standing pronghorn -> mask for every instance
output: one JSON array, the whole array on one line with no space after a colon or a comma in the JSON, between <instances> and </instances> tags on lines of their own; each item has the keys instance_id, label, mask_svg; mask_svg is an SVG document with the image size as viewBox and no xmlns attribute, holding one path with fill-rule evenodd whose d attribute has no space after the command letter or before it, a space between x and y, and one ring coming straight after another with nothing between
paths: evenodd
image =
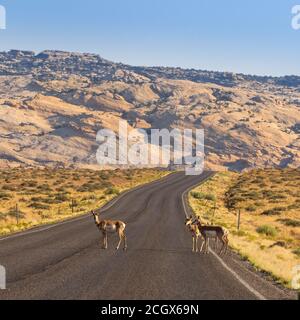
<instances>
[{"instance_id":1,"label":"standing pronghorn","mask_svg":"<svg viewBox=\"0 0 300 320\"><path fill-rule=\"evenodd\" d=\"M124 222L117 220L116 221L112 220L102 220L100 219L98 214L97 214L92 210L91 212L94 217L95 223L96 225L102 233L103 235L103 249L107 249L108 245L108 241L107 236L108 233L118 233L119 238L119 242L116 248L116 250L118 250L121 244L122 240L124 241L124 250L128 249L127 248L127 241L125 233L126 224Z\"/></svg>"},{"instance_id":2,"label":"standing pronghorn","mask_svg":"<svg viewBox=\"0 0 300 320\"><path fill-rule=\"evenodd\" d=\"M198 226L192 222L192 218L187 218L185 222L185 224L188 228L192 235L192 251L194 252L198 252L198 238L201 237L202 237L200 232Z\"/></svg>"},{"instance_id":3,"label":"standing pronghorn","mask_svg":"<svg viewBox=\"0 0 300 320\"><path fill-rule=\"evenodd\" d=\"M219 239L223 245L221 249L219 254L221 254L224 249L224 253L228 252L227 251L228 245L228 238L229 232L226 228L219 226L205 225L201 224L200 218L196 218L193 222L193 217L191 216L191 217L186 219L186 224L191 230L191 228L195 229L195 227L197 228L199 233L200 233L204 240L201 247L200 251L201 253L204 245L205 249L204 253L209 253L209 239L211 238L215 238L215 240Z\"/></svg>"}]
</instances>

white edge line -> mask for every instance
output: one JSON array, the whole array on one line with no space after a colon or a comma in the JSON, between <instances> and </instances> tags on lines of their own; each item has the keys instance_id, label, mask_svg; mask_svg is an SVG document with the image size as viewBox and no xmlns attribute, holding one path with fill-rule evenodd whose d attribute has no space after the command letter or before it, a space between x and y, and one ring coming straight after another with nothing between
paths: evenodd
<instances>
[{"instance_id":1,"label":"white edge line","mask_svg":"<svg viewBox=\"0 0 300 320\"><path fill-rule=\"evenodd\" d=\"M44 227L35 226L33 230L27 230L22 231L19 233L0 238L0 242L2 241L9 240L15 238L41 232L66 224L78 221L89 218L88 214L86 213L77 218L71 218L65 221L54 223ZM102 210L102 212L104 212L111 208L111 207L126 195L131 192L135 191L146 186L160 182L166 178L177 172L174 172L162 177L159 179L151 181L145 184L140 185L133 188L125 191L119 195L119 196L114 199L111 200L107 203L103 205L103 209L101 208L97 210Z\"/></svg>"},{"instance_id":2,"label":"white edge line","mask_svg":"<svg viewBox=\"0 0 300 320\"><path fill-rule=\"evenodd\" d=\"M210 248L210 251L213 255L223 267L233 275L240 283L254 295L260 300L267 300L266 298L251 286L245 281L233 270L212 250ZM184 198L187 193L188 193L194 188L202 184L212 177L210 176L201 182L199 182L188 189L182 193L182 198L183 206L186 217L188 217L188 213L186 207L186 202Z\"/></svg>"},{"instance_id":3,"label":"white edge line","mask_svg":"<svg viewBox=\"0 0 300 320\"><path fill-rule=\"evenodd\" d=\"M210 248L210 251L214 256L226 270L228 270L239 282L253 294L260 300L267 300L266 298L251 286L245 281L233 270L212 250Z\"/></svg>"}]
</instances>

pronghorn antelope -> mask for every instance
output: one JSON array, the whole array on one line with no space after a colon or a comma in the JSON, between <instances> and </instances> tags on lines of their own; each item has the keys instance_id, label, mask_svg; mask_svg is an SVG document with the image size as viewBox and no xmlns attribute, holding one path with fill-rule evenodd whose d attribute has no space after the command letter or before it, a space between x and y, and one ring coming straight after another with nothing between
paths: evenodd
<instances>
[{"instance_id":1,"label":"pronghorn antelope","mask_svg":"<svg viewBox=\"0 0 300 320\"><path fill-rule=\"evenodd\" d=\"M187 218L185 222L185 224L188 228L192 235L192 251L194 252L198 252L198 240L199 236L200 238L202 237L198 227L197 225L193 223L192 218Z\"/></svg>"},{"instance_id":2,"label":"pronghorn antelope","mask_svg":"<svg viewBox=\"0 0 300 320\"><path fill-rule=\"evenodd\" d=\"M118 250L121 244L122 240L124 241L124 250L128 249L127 248L127 241L125 233L126 224L124 222L117 220L116 221L112 220L102 220L98 217L100 216L92 210L91 212L94 217L95 223L96 225L102 233L103 235L103 249L107 249L108 245L108 233L118 233L119 238L119 242L116 248L116 250Z\"/></svg>"},{"instance_id":3,"label":"pronghorn antelope","mask_svg":"<svg viewBox=\"0 0 300 320\"><path fill-rule=\"evenodd\" d=\"M193 221L193 216L189 216L191 217L186 219L186 225L192 227L197 227L198 231L201 235L204 240L201 247L200 251L201 253L203 249L203 245L205 248L204 253L209 253L209 239L211 238L215 238L215 241L220 240L222 244L223 244L219 254L220 254L224 251L225 254L227 252L228 244L228 239L229 231L223 227L219 226L215 226L203 225L200 220L201 219L197 218Z\"/></svg>"}]
</instances>

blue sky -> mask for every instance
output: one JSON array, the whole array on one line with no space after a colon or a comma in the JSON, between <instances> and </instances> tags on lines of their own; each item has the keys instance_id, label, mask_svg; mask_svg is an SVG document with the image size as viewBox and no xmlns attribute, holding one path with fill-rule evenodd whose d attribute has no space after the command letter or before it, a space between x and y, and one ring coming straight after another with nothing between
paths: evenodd
<instances>
[{"instance_id":1,"label":"blue sky","mask_svg":"<svg viewBox=\"0 0 300 320\"><path fill-rule=\"evenodd\" d=\"M191 68L269 75L300 74L300 30L296 31L291 28L291 10L294 5L300 4L300 0L149 0L0 0L0 4L6 6L7 16L7 30L0 30L0 51L12 49L22 49L38 51L50 49L97 53L109 60L137 65L150 65L177 66Z\"/></svg>"}]
</instances>

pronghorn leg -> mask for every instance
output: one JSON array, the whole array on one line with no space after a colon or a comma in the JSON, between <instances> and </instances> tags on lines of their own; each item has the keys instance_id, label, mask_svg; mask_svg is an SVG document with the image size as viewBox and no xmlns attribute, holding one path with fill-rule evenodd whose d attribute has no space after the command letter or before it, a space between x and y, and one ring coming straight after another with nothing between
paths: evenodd
<instances>
[{"instance_id":1,"label":"pronghorn leg","mask_svg":"<svg viewBox=\"0 0 300 320\"><path fill-rule=\"evenodd\" d=\"M121 244L123 237L122 233L119 229L118 233L119 239L118 246L117 244L116 250L119 250L119 248Z\"/></svg>"},{"instance_id":2,"label":"pronghorn leg","mask_svg":"<svg viewBox=\"0 0 300 320\"><path fill-rule=\"evenodd\" d=\"M117 246L116 250L120 250L119 249L122 242L123 239L124 242L124 250L128 249L127 248L127 240L125 235L124 230L118 230L119 242Z\"/></svg>"},{"instance_id":3,"label":"pronghorn leg","mask_svg":"<svg viewBox=\"0 0 300 320\"><path fill-rule=\"evenodd\" d=\"M225 243L223 241L222 247L220 251L219 255L221 255L225 246Z\"/></svg>"},{"instance_id":4,"label":"pronghorn leg","mask_svg":"<svg viewBox=\"0 0 300 320\"><path fill-rule=\"evenodd\" d=\"M102 242L102 248L105 249L105 232L102 232L103 239Z\"/></svg>"},{"instance_id":5,"label":"pronghorn leg","mask_svg":"<svg viewBox=\"0 0 300 320\"><path fill-rule=\"evenodd\" d=\"M108 236L106 232L105 234L105 249L109 248L108 247Z\"/></svg>"},{"instance_id":6,"label":"pronghorn leg","mask_svg":"<svg viewBox=\"0 0 300 320\"><path fill-rule=\"evenodd\" d=\"M206 242L205 238L202 239L202 243L201 247L200 252L202 252L203 248L206 243Z\"/></svg>"},{"instance_id":7,"label":"pronghorn leg","mask_svg":"<svg viewBox=\"0 0 300 320\"><path fill-rule=\"evenodd\" d=\"M196 235L195 240L195 251L198 252L198 238Z\"/></svg>"},{"instance_id":8,"label":"pronghorn leg","mask_svg":"<svg viewBox=\"0 0 300 320\"><path fill-rule=\"evenodd\" d=\"M205 253L208 254L209 252L209 244L210 238L207 238L206 249Z\"/></svg>"},{"instance_id":9,"label":"pronghorn leg","mask_svg":"<svg viewBox=\"0 0 300 320\"><path fill-rule=\"evenodd\" d=\"M200 242L197 243L199 243L198 248L199 252L201 253L201 249ZM198 241L202 239L203 238L199 237Z\"/></svg>"},{"instance_id":10,"label":"pronghorn leg","mask_svg":"<svg viewBox=\"0 0 300 320\"><path fill-rule=\"evenodd\" d=\"M127 238L124 232L123 234L124 246L124 250L127 250Z\"/></svg>"},{"instance_id":11,"label":"pronghorn leg","mask_svg":"<svg viewBox=\"0 0 300 320\"><path fill-rule=\"evenodd\" d=\"M223 235L220 239L222 243L222 245L219 255L221 255L225 247L226 243L226 242L223 237Z\"/></svg>"},{"instance_id":12,"label":"pronghorn leg","mask_svg":"<svg viewBox=\"0 0 300 320\"><path fill-rule=\"evenodd\" d=\"M192 240L192 252L194 252L195 239L193 235Z\"/></svg>"},{"instance_id":13,"label":"pronghorn leg","mask_svg":"<svg viewBox=\"0 0 300 320\"><path fill-rule=\"evenodd\" d=\"M228 249L228 239L226 235L222 238L224 238L225 249L224 250L224 254L226 254Z\"/></svg>"}]
</instances>

